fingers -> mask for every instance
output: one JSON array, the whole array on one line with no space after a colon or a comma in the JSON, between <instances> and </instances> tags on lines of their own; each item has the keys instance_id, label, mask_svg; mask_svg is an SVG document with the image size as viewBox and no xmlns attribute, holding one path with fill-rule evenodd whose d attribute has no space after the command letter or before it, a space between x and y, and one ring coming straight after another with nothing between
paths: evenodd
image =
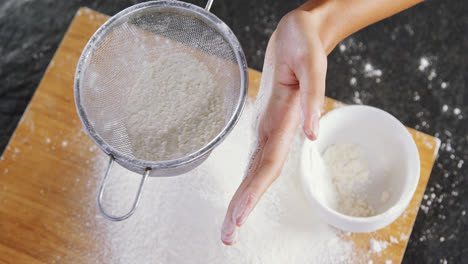
<instances>
[{"instance_id":1,"label":"fingers","mask_svg":"<svg viewBox=\"0 0 468 264\"><path fill-rule=\"evenodd\" d=\"M239 231L239 227L245 223L248 217L264 193L273 182L278 178L289 151L289 147L294 137L295 132L299 122L297 107L290 107L286 104L284 107L278 106L278 102L271 102L270 100L265 116L268 119L262 120L263 126L268 126L268 123L277 121L268 136L261 135L260 138L265 138L259 144L258 150L254 154L250 168L246 177L236 192L230 203L223 225L221 233L221 238L224 244L231 245L235 243ZM285 110L281 113L281 118L274 118L281 110ZM297 95L291 100L297 100L297 105L299 104Z\"/></svg>"},{"instance_id":2,"label":"fingers","mask_svg":"<svg viewBox=\"0 0 468 264\"><path fill-rule=\"evenodd\" d=\"M319 121L324 100L325 92L325 85L327 61L326 56L323 54L319 55L315 54L308 57L302 65L300 70L297 71L297 76L299 80L299 86L301 110L301 124L304 132L310 140L314 140L318 137L319 125Z\"/></svg>"},{"instance_id":3,"label":"fingers","mask_svg":"<svg viewBox=\"0 0 468 264\"><path fill-rule=\"evenodd\" d=\"M240 198L245 192L246 187L251 180L252 176L258 167L260 158L263 154L264 141L261 141L252 156L248 171L246 176L234 195L229 205L228 210L225 217L221 231L221 239L223 243L227 245L231 245L235 243L238 233L239 228L237 222L241 226L245 220L236 220L242 212L241 213L241 208L245 208L247 206L247 202L244 197ZM243 205L238 205L239 202Z\"/></svg>"},{"instance_id":4,"label":"fingers","mask_svg":"<svg viewBox=\"0 0 468 264\"><path fill-rule=\"evenodd\" d=\"M281 74L277 76L279 83L291 85L298 85L300 94L301 116L301 125L307 137L312 140L317 139L320 114L324 99L325 89L325 81L327 65L327 57L320 37L315 30L315 21L305 12L300 11L296 12L293 11L283 18L278 27L277 44L277 67L284 65L289 68L290 74Z\"/></svg>"},{"instance_id":5,"label":"fingers","mask_svg":"<svg viewBox=\"0 0 468 264\"><path fill-rule=\"evenodd\" d=\"M270 137L264 147L256 153L253 163L259 165L253 165L248 175L239 187L230 203L223 225L221 233L221 238L224 244L229 245L234 244L237 238L239 227L245 223L248 217L257 204L263 194L279 175L282 167L289 151L289 147L284 148L286 144L285 139L281 139L284 143L279 143L277 138L281 136ZM282 136L290 138L289 143L292 139L295 133L289 133L292 135L284 135Z\"/></svg>"},{"instance_id":6,"label":"fingers","mask_svg":"<svg viewBox=\"0 0 468 264\"><path fill-rule=\"evenodd\" d=\"M235 242L237 238L238 232L239 227L233 222L231 217L228 217L229 213L233 210L229 210L228 212L223 223L221 234L221 238L222 242L226 245L233 245Z\"/></svg>"}]
</instances>

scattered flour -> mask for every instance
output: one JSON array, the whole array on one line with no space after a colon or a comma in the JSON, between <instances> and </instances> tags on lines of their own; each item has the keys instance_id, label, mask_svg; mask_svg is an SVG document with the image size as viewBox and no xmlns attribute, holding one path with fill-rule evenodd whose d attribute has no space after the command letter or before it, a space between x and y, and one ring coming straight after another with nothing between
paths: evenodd
<instances>
[{"instance_id":1,"label":"scattered flour","mask_svg":"<svg viewBox=\"0 0 468 264\"><path fill-rule=\"evenodd\" d=\"M408 240L409 236L410 235L406 235L402 233L400 236L400 240L404 241L402 240Z\"/></svg>"},{"instance_id":2,"label":"scattered flour","mask_svg":"<svg viewBox=\"0 0 468 264\"><path fill-rule=\"evenodd\" d=\"M392 264L392 261L391 260L387 260L386 259L385 264Z\"/></svg>"},{"instance_id":3,"label":"scattered flour","mask_svg":"<svg viewBox=\"0 0 468 264\"><path fill-rule=\"evenodd\" d=\"M338 204L337 209L341 213L352 216L365 217L375 215L375 211L372 206L370 206L365 195L359 193L365 185L369 184L369 169L363 161L363 151L358 145L350 144L335 144L326 148L322 156L329 174L336 189L337 200Z\"/></svg>"},{"instance_id":4,"label":"scattered flour","mask_svg":"<svg viewBox=\"0 0 468 264\"><path fill-rule=\"evenodd\" d=\"M339 49L341 53L342 52L346 51L346 46L344 44L340 43L339 45Z\"/></svg>"},{"instance_id":5,"label":"scattered flour","mask_svg":"<svg viewBox=\"0 0 468 264\"><path fill-rule=\"evenodd\" d=\"M389 241L390 239L390 242L386 241L380 241L373 238L372 237L369 241L369 252L372 253L379 253L386 249L389 245L393 244L397 244L400 242L395 237L391 236L390 235ZM400 239L401 240L406 240L409 238L403 234L401 234ZM389 261L390 261L391 264L391 260L387 260L385 263L386 263Z\"/></svg>"},{"instance_id":6,"label":"scattered flour","mask_svg":"<svg viewBox=\"0 0 468 264\"><path fill-rule=\"evenodd\" d=\"M457 168L461 169L464 163L464 160L459 160L459 162L457 164Z\"/></svg>"},{"instance_id":7,"label":"scattered flour","mask_svg":"<svg viewBox=\"0 0 468 264\"><path fill-rule=\"evenodd\" d=\"M67 147L68 143L67 141L62 141L61 146L63 147Z\"/></svg>"},{"instance_id":8,"label":"scattered flour","mask_svg":"<svg viewBox=\"0 0 468 264\"><path fill-rule=\"evenodd\" d=\"M437 78L437 72L436 74L435 70L432 69L429 74L428 76L428 80L430 80L430 81L434 79L436 76Z\"/></svg>"},{"instance_id":9,"label":"scattered flour","mask_svg":"<svg viewBox=\"0 0 468 264\"><path fill-rule=\"evenodd\" d=\"M352 99L355 104L363 104L362 100L361 100L359 91L355 91L354 93L354 97Z\"/></svg>"},{"instance_id":10,"label":"scattered flour","mask_svg":"<svg viewBox=\"0 0 468 264\"><path fill-rule=\"evenodd\" d=\"M390 244L386 241L379 241L372 238L372 239L369 240L369 244L370 252L374 253L378 253L385 249Z\"/></svg>"},{"instance_id":11,"label":"scattered flour","mask_svg":"<svg viewBox=\"0 0 468 264\"><path fill-rule=\"evenodd\" d=\"M423 71L430 65L429 60L425 57L421 57L423 58L420 58L419 70L422 71Z\"/></svg>"},{"instance_id":12,"label":"scattered flour","mask_svg":"<svg viewBox=\"0 0 468 264\"><path fill-rule=\"evenodd\" d=\"M364 67L364 75L367 77L380 77L382 75L382 71L379 69L375 69L370 63L366 63Z\"/></svg>"},{"instance_id":13,"label":"scattered flour","mask_svg":"<svg viewBox=\"0 0 468 264\"><path fill-rule=\"evenodd\" d=\"M51 141L51 139L47 137L46 140L45 138L46 143L50 143Z\"/></svg>"},{"instance_id":14,"label":"scattered flour","mask_svg":"<svg viewBox=\"0 0 468 264\"><path fill-rule=\"evenodd\" d=\"M406 24L405 23L404 28L408 33L410 36L413 36L415 33L413 29L409 24Z\"/></svg>"},{"instance_id":15,"label":"scattered flour","mask_svg":"<svg viewBox=\"0 0 468 264\"><path fill-rule=\"evenodd\" d=\"M225 111L223 103L223 91L218 85L213 75L209 70L207 66L194 57L187 53L171 53L162 55L151 65L145 67L129 95L125 111L128 117L125 122L134 155L138 158L153 161L171 160L183 157L200 149L213 139L220 132L225 123Z\"/></svg>"},{"instance_id":16,"label":"scattered flour","mask_svg":"<svg viewBox=\"0 0 468 264\"><path fill-rule=\"evenodd\" d=\"M303 142L303 133L299 132L292 145L290 153L280 176L267 191L240 231L237 244L230 247L222 245L220 238L220 229L230 200L243 177L255 139L252 123L255 119L251 105L247 104L242 116L232 133L210 156L203 164L188 173L176 177L148 178L139 208L131 218L121 222L110 222L99 218L103 224L100 230L106 242L101 253L105 258L107 263L192 263L249 263L253 264L308 263L322 264L327 263L366 263L366 256L356 256L352 241L340 240L340 232L324 223L314 212L304 195L298 171L300 155ZM122 178L114 183L110 182L106 191L117 195L108 201L115 207L121 207L125 198L131 200L135 192L128 185L132 183L138 183L138 176L122 169ZM116 167L115 176L119 174Z\"/></svg>"}]
</instances>

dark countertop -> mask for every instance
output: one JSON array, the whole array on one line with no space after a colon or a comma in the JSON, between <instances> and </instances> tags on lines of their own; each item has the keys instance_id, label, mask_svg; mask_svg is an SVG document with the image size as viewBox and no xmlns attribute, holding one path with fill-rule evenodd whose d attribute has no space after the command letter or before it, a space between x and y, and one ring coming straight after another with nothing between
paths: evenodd
<instances>
[{"instance_id":1,"label":"dark countertop","mask_svg":"<svg viewBox=\"0 0 468 264\"><path fill-rule=\"evenodd\" d=\"M468 209L468 88L468 2L459 0L446 1L429 1L362 30L342 42L329 56L327 80L327 96L349 103L361 103L375 106L390 112L407 125L440 138L442 145L426 191L426 198L417 218L404 259L404 263L451 263L462 263L468 259L468 217L466 213ZM3 0L0 6L0 153L4 149L74 15L80 6L87 6L101 12L112 15L122 9L141 1L84 0L55 1L51 0ZM231 27L241 42L250 67L261 70L266 44L280 18L303 1L278 1L256 0L221 1L216 0L211 10ZM203 6L205 1L189 1Z\"/></svg>"}]
</instances>

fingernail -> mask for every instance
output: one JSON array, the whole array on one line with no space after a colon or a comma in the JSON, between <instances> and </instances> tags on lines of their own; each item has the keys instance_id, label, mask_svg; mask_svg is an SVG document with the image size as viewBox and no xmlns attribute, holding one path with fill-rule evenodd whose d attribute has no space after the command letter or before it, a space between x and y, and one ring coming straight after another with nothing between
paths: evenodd
<instances>
[{"instance_id":1,"label":"fingernail","mask_svg":"<svg viewBox=\"0 0 468 264\"><path fill-rule=\"evenodd\" d=\"M310 126L306 128L306 127L303 126L304 132L307 136L309 139L313 140L317 139L319 130L319 120L321 115L321 111L317 111L311 115L310 118Z\"/></svg>"},{"instance_id":2,"label":"fingernail","mask_svg":"<svg viewBox=\"0 0 468 264\"><path fill-rule=\"evenodd\" d=\"M243 195L241 199L234 209L233 212L232 216L233 218L233 222L239 226L244 224L253 209L255 202L255 196L252 192L246 191Z\"/></svg>"},{"instance_id":3,"label":"fingernail","mask_svg":"<svg viewBox=\"0 0 468 264\"><path fill-rule=\"evenodd\" d=\"M307 138L312 139L310 138L315 138L315 135L312 131L312 130L305 128L304 129L304 133L306 134Z\"/></svg>"},{"instance_id":4,"label":"fingernail","mask_svg":"<svg viewBox=\"0 0 468 264\"><path fill-rule=\"evenodd\" d=\"M235 230L231 234L222 236L222 241L227 245L232 245L236 243L237 239L238 232L239 231Z\"/></svg>"},{"instance_id":5,"label":"fingernail","mask_svg":"<svg viewBox=\"0 0 468 264\"><path fill-rule=\"evenodd\" d=\"M228 216L227 218L225 218L221 232L221 239L225 244L230 245L234 244L237 238L238 232L238 228L232 221Z\"/></svg>"}]
</instances>

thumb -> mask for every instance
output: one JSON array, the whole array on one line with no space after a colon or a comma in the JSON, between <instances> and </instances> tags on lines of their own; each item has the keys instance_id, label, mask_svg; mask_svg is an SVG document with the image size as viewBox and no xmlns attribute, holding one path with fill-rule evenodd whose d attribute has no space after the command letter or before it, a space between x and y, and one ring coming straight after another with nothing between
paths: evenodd
<instances>
[{"instance_id":1,"label":"thumb","mask_svg":"<svg viewBox=\"0 0 468 264\"><path fill-rule=\"evenodd\" d=\"M327 58L325 54L314 54L303 62L298 70L296 70L296 76L299 81L300 100L301 110L301 124L304 132L309 140L314 140L318 138L319 125L319 121L324 100L325 92L325 84L327 64Z\"/></svg>"}]
</instances>

